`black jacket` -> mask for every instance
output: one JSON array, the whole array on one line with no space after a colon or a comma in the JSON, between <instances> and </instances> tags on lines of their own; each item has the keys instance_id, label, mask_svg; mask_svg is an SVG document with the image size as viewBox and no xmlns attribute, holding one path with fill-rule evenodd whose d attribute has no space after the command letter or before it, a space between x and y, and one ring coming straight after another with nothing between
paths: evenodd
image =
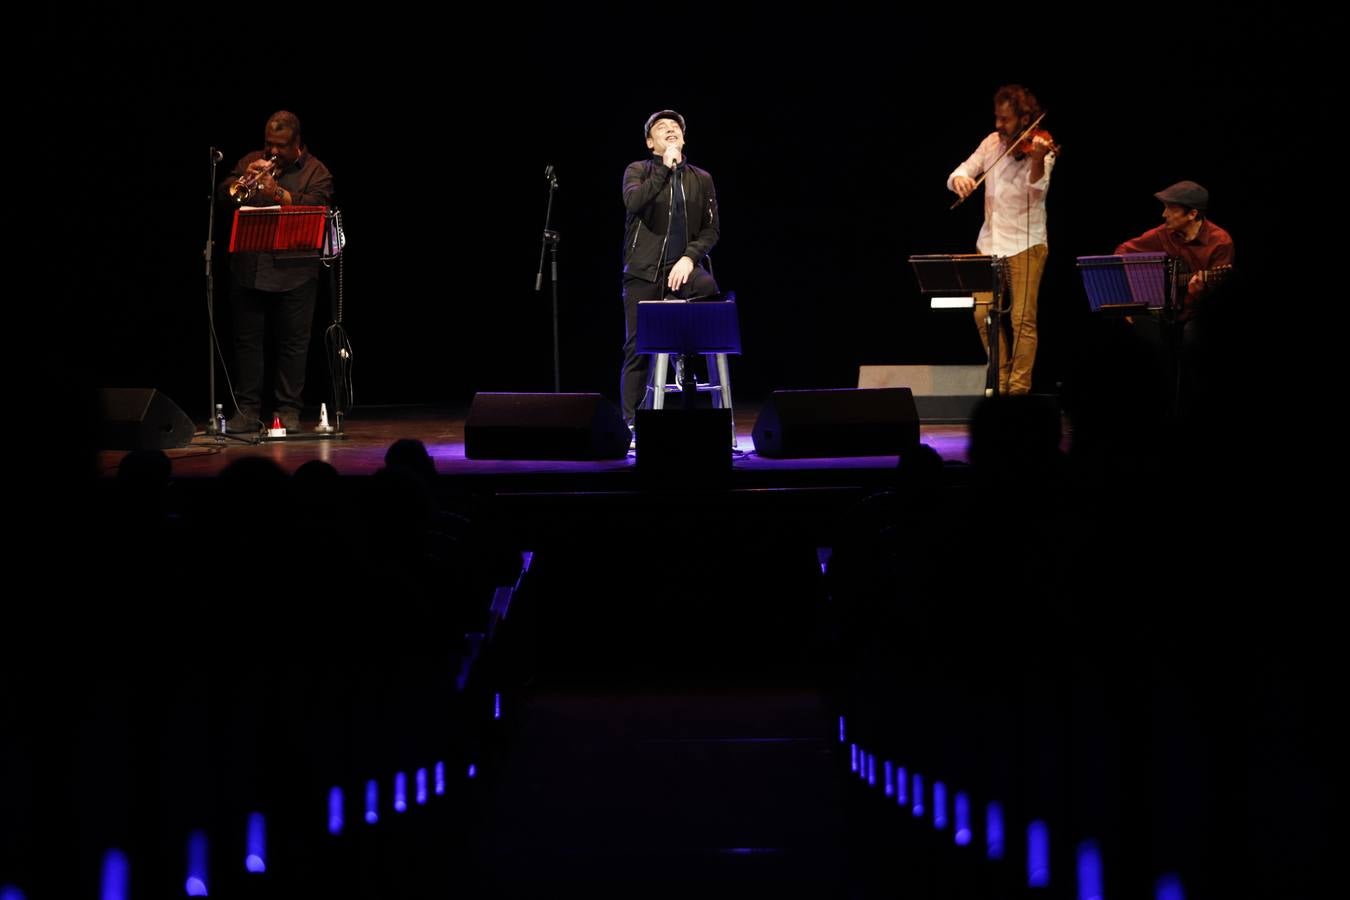
<instances>
[{"instance_id":1,"label":"black jacket","mask_svg":"<svg viewBox=\"0 0 1350 900\"><path fill-rule=\"evenodd\" d=\"M664 253L670 220L673 187L672 170L657 157L629 164L624 174L623 194L626 211L624 258L624 275L655 282ZM686 163L681 165L687 228L687 246L684 253L697 265L711 271L707 255L720 236L720 222L714 185L710 173Z\"/></svg>"}]
</instances>

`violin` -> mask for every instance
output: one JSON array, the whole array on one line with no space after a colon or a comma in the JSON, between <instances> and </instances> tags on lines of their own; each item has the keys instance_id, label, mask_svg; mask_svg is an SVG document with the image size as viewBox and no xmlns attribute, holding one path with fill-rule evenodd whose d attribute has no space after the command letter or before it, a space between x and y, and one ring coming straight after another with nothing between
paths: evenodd
<instances>
[{"instance_id":1,"label":"violin","mask_svg":"<svg viewBox=\"0 0 1350 900\"><path fill-rule=\"evenodd\" d=\"M1030 154L1034 147L1035 140L1039 138L1049 145L1049 152L1059 155L1060 147L1055 143L1051 134L1047 130L1033 127L1027 131L1024 138L1013 148L1012 152L1015 159L1020 161Z\"/></svg>"}]
</instances>

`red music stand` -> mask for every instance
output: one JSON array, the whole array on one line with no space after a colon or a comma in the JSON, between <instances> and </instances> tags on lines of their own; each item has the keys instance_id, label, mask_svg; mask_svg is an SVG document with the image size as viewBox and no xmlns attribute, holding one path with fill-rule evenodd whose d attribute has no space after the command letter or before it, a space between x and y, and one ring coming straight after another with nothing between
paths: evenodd
<instances>
[{"instance_id":1,"label":"red music stand","mask_svg":"<svg viewBox=\"0 0 1350 900\"><path fill-rule=\"evenodd\" d=\"M315 258L324 248L324 240L329 208L322 206L292 206L286 207L240 208L235 213L228 252L260 252L275 253L287 258Z\"/></svg>"}]
</instances>

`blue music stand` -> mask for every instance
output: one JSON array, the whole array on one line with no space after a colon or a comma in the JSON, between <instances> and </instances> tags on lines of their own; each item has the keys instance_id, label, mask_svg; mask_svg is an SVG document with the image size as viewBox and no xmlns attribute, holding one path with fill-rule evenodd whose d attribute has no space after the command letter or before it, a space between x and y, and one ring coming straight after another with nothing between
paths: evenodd
<instances>
[{"instance_id":1,"label":"blue music stand","mask_svg":"<svg viewBox=\"0 0 1350 900\"><path fill-rule=\"evenodd\" d=\"M715 407L733 410L728 359L728 354L741 354L741 344L736 303L731 300L663 300L639 302L636 347L637 352L655 356L643 408L663 410L665 394L670 391L681 391L686 408L692 408L696 391L710 391ZM708 363L709 385L698 385L684 359L695 355L704 355ZM670 354L679 357L677 385L666 385ZM731 435L735 446L734 412Z\"/></svg>"},{"instance_id":2,"label":"blue music stand","mask_svg":"<svg viewBox=\"0 0 1350 900\"><path fill-rule=\"evenodd\" d=\"M1167 289L1169 281L1166 270L1167 256L1162 253L1134 253L1130 254L1099 256L1080 256L1076 260L1092 312L1124 314L1166 309L1171 305Z\"/></svg>"}]
</instances>

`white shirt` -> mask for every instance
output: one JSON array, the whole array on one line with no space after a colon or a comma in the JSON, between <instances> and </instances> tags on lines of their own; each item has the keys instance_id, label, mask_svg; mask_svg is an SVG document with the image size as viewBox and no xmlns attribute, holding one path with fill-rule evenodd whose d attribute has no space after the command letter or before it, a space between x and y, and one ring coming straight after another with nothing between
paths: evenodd
<instances>
[{"instance_id":1,"label":"white shirt","mask_svg":"<svg viewBox=\"0 0 1350 900\"><path fill-rule=\"evenodd\" d=\"M1053 152L1044 159L1044 173L1039 181L1028 183L1032 162L1030 156L1018 162L1009 152L984 182L984 222L976 243L977 250L985 255L1012 256L1036 245L1047 244L1045 199L1055 158ZM963 176L978 179L998 157L1004 148L999 132L994 132L985 138L970 157L953 171L947 180L947 187L951 190L955 176Z\"/></svg>"}]
</instances>

